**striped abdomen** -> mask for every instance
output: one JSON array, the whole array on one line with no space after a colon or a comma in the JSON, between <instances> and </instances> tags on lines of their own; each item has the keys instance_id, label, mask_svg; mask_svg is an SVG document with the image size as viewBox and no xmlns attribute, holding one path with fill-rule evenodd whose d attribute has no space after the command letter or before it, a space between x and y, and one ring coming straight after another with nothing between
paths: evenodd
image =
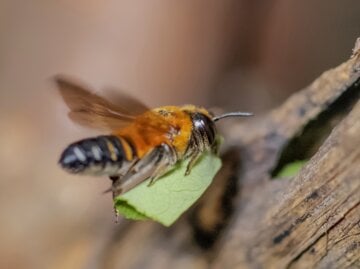
<instances>
[{"instance_id":1,"label":"striped abdomen","mask_svg":"<svg viewBox=\"0 0 360 269\"><path fill-rule=\"evenodd\" d=\"M73 143L66 148L62 154L59 161L60 165L66 170L72 173L99 175L107 175L111 176L125 173L130 166L135 155L134 152L128 142L122 138L119 138L115 136L99 136L99 137L84 139L77 142Z\"/></svg>"}]
</instances>

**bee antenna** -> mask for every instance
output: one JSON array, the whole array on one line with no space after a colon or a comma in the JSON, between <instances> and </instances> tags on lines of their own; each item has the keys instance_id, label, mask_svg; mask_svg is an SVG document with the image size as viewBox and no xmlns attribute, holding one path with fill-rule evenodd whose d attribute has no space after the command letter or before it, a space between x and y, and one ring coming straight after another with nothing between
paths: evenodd
<instances>
[{"instance_id":1,"label":"bee antenna","mask_svg":"<svg viewBox=\"0 0 360 269\"><path fill-rule=\"evenodd\" d=\"M242 117L253 116L254 114L250 112L228 112L230 113L226 113L212 118L213 121L215 122L221 119L229 117Z\"/></svg>"}]
</instances>

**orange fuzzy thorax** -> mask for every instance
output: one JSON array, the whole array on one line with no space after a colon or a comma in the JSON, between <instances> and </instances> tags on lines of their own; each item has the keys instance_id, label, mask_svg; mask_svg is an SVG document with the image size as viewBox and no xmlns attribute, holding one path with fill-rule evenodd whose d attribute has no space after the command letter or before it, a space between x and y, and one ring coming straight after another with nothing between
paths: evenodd
<instances>
[{"instance_id":1,"label":"orange fuzzy thorax","mask_svg":"<svg viewBox=\"0 0 360 269\"><path fill-rule=\"evenodd\" d=\"M157 108L146 112L136 117L132 123L115 134L123 137L131 142L134 146L138 157L140 158L157 146L166 143L173 146L176 151L179 158L180 158L184 155L189 143L193 127L191 118L189 112L200 112L208 115L207 110L190 105L181 107L175 106L166 106Z\"/></svg>"}]
</instances>

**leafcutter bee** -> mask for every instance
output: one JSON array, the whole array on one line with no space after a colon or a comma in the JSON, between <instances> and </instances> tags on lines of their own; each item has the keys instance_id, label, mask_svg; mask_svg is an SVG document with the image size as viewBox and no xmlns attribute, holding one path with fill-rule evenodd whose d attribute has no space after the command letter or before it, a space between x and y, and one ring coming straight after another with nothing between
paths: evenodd
<instances>
[{"instance_id":1,"label":"leafcutter bee","mask_svg":"<svg viewBox=\"0 0 360 269\"><path fill-rule=\"evenodd\" d=\"M137 100L124 95L123 100L130 109L123 106L114 104L87 89L83 86L59 75L55 80L61 95L70 110L69 117L75 122L84 126L105 130L108 134L95 137L87 138L70 144L62 153L59 162L63 169L74 174L84 174L98 176L109 176L113 181L111 190L114 196L124 193L145 180L150 179L149 185L173 168L176 163L185 159L190 159L184 176L188 175L201 154L205 151L216 149L216 140L217 134L215 122L223 118L234 116L250 116L252 113L240 112L229 113L214 117L207 109L193 105L175 106L166 106L150 109Z\"/></svg>"}]
</instances>

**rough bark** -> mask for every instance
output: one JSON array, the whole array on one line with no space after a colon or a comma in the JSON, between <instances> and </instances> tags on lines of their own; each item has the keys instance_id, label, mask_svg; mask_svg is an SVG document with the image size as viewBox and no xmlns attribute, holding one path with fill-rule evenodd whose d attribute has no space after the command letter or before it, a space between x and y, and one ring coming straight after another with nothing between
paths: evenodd
<instances>
[{"instance_id":1,"label":"rough bark","mask_svg":"<svg viewBox=\"0 0 360 269\"><path fill-rule=\"evenodd\" d=\"M140 222L136 223L123 222L102 250L100 263L103 268L360 268L360 104L359 100L360 86L360 40L351 58L337 68L327 71L309 86L291 97L281 106L263 117L255 117L250 123L227 125L225 136L231 146L225 155L225 165L210 188L189 214L185 215L170 230L157 224ZM305 158L311 159L295 177L279 179L272 178L285 162Z\"/></svg>"}]
</instances>

